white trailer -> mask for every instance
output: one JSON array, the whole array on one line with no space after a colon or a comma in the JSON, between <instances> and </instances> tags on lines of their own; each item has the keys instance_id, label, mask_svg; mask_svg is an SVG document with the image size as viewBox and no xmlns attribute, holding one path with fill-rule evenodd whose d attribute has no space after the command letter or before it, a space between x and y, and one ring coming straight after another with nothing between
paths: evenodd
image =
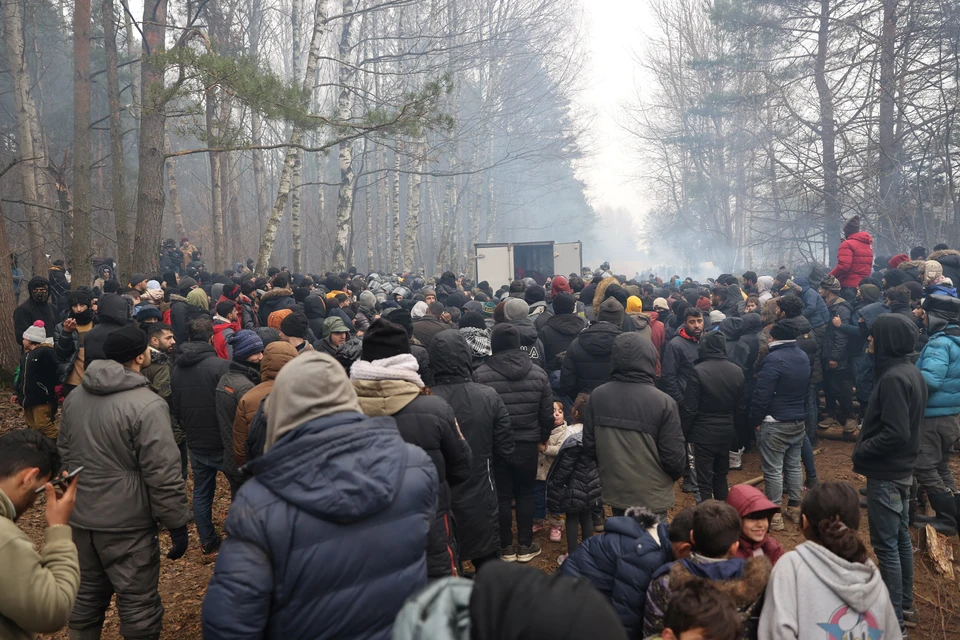
<instances>
[{"instance_id":1,"label":"white trailer","mask_svg":"<svg viewBox=\"0 0 960 640\"><path fill-rule=\"evenodd\" d=\"M477 282L487 281L494 290L509 283L513 280L539 273L544 276L580 274L582 267L582 243L579 241L567 243L556 243L551 240L541 242L507 243L481 243L475 244Z\"/></svg>"}]
</instances>

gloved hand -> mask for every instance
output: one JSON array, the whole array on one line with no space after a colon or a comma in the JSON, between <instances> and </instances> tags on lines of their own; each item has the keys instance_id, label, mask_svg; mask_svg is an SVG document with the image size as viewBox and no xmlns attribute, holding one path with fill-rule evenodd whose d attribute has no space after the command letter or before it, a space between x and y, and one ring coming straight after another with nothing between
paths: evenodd
<instances>
[{"instance_id":1,"label":"gloved hand","mask_svg":"<svg viewBox=\"0 0 960 640\"><path fill-rule=\"evenodd\" d=\"M172 560L176 560L182 557L187 550L189 537L187 526L183 526L169 531L172 543L172 547L166 557Z\"/></svg>"}]
</instances>

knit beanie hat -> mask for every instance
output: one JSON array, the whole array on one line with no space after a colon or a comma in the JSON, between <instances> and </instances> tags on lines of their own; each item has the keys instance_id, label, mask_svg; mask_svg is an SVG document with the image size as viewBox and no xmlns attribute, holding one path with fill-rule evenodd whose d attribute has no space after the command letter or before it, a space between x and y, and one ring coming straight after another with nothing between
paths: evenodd
<instances>
[{"instance_id":1,"label":"knit beanie hat","mask_svg":"<svg viewBox=\"0 0 960 640\"><path fill-rule=\"evenodd\" d=\"M397 309L389 312L389 318L390 321L404 328L407 332L408 337L413 337L413 325L412 318L409 311L404 309Z\"/></svg>"},{"instance_id":2,"label":"knit beanie hat","mask_svg":"<svg viewBox=\"0 0 960 640\"><path fill-rule=\"evenodd\" d=\"M227 342L232 346L233 352L233 359L237 361L242 361L257 353L263 352L265 347L263 342L259 335L253 331L244 329L239 331L228 337Z\"/></svg>"},{"instance_id":3,"label":"knit beanie hat","mask_svg":"<svg viewBox=\"0 0 960 640\"><path fill-rule=\"evenodd\" d=\"M532 305L537 302L541 302L545 300L545 291L543 287L539 286L530 287L525 291L524 298L528 305Z\"/></svg>"},{"instance_id":4,"label":"knit beanie hat","mask_svg":"<svg viewBox=\"0 0 960 640\"><path fill-rule=\"evenodd\" d=\"M399 325L379 317L371 325L363 337L362 344L362 360L370 362L387 358L402 354L410 354L409 338L405 329Z\"/></svg>"},{"instance_id":5,"label":"knit beanie hat","mask_svg":"<svg viewBox=\"0 0 960 640\"><path fill-rule=\"evenodd\" d=\"M359 298L359 303L360 307L367 309L375 309L376 303L376 296L369 290L365 290L360 293Z\"/></svg>"},{"instance_id":6,"label":"knit beanie hat","mask_svg":"<svg viewBox=\"0 0 960 640\"><path fill-rule=\"evenodd\" d=\"M905 271L897 269L891 269L884 274L882 281L884 290L901 285L910 280L910 276Z\"/></svg>"},{"instance_id":7,"label":"knit beanie hat","mask_svg":"<svg viewBox=\"0 0 960 640\"><path fill-rule=\"evenodd\" d=\"M274 329L280 330L280 324L285 317L293 313L293 309L280 309L269 314L267 326Z\"/></svg>"},{"instance_id":8,"label":"knit beanie hat","mask_svg":"<svg viewBox=\"0 0 960 640\"><path fill-rule=\"evenodd\" d=\"M505 321L510 322L526 318L529 314L529 305L525 300L518 298L508 298L504 303L503 311Z\"/></svg>"},{"instance_id":9,"label":"knit beanie hat","mask_svg":"<svg viewBox=\"0 0 960 640\"><path fill-rule=\"evenodd\" d=\"M149 280L147 283L147 290L163 290L158 280Z\"/></svg>"},{"instance_id":10,"label":"knit beanie hat","mask_svg":"<svg viewBox=\"0 0 960 640\"><path fill-rule=\"evenodd\" d=\"M788 281L792 278L791 271L783 269L776 274L775 281L780 283L780 288Z\"/></svg>"},{"instance_id":11,"label":"knit beanie hat","mask_svg":"<svg viewBox=\"0 0 960 640\"><path fill-rule=\"evenodd\" d=\"M710 309L712 305L710 299L704 296L700 296L697 300L695 306L702 311L706 311Z\"/></svg>"},{"instance_id":12,"label":"knit beanie hat","mask_svg":"<svg viewBox=\"0 0 960 640\"><path fill-rule=\"evenodd\" d=\"M573 313L576 306L576 301L570 293L558 293L553 300L553 306L555 314L560 315Z\"/></svg>"},{"instance_id":13,"label":"knit beanie hat","mask_svg":"<svg viewBox=\"0 0 960 640\"><path fill-rule=\"evenodd\" d=\"M600 310L598 314L598 321L607 322L620 326L623 322L624 308L622 304L615 298L611 297L606 299L600 306Z\"/></svg>"},{"instance_id":14,"label":"knit beanie hat","mask_svg":"<svg viewBox=\"0 0 960 640\"><path fill-rule=\"evenodd\" d=\"M91 304L91 296L89 290L76 290L69 293L67 297L68 307L71 307L77 305L83 305L89 307Z\"/></svg>"},{"instance_id":15,"label":"knit beanie hat","mask_svg":"<svg viewBox=\"0 0 960 640\"><path fill-rule=\"evenodd\" d=\"M879 298L881 293L880 288L873 284L866 284L860 285L859 290L862 300L870 302L876 302Z\"/></svg>"},{"instance_id":16,"label":"knit beanie hat","mask_svg":"<svg viewBox=\"0 0 960 640\"><path fill-rule=\"evenodd\" d=\"M241 291L240 286L234 283L224 284L222 291L222 295L227 298L231 300L236 300L239 296Z\"/></svg>"},{"instance_id":17,"label":"knit beanie hat","mask_svg":"<svg viewBox=\"0 0 960 640\"><path fill-rule=\"evenodd\" d=\"M459 321L458 326L459 329L470 327L485 330L486 328L486 324L481 314L474 312L467 312L462 315Z\"/></svg>"},{"instance_id":18,"label":"knit beanie hat","mask_svg":"<svg viewBox=\"0 0 960 640\"><path fill-rule=\"evenodd\" d=\"M892 257L888 262L888 266L892 269L897 269L901 263L910 261L909 256L905 253L901 253Z\"/></svg>"},{"instance_id":19,"label":"knit beanie hat","mask_svg":"<svg viewBox=\"0 0 960 640\"><path fill-rule=\"evenodd\" d=\"M820 283L820 288L829 291L833 293L839 293L841 289L841 286L837 278L833 276L827 275L823 279Z\"/></svg>"},{"instance_id":20,"label":"knit beanie hat","mask_svg":"<svg viewBox=\"0 0 960 640\"><path fill-rule=\"evenodd\" d=\"M133 360L146 351L149 343L147 334L135 325L131 323L108 334L105 340L103 348L107 358L122 364Z\"/></svg>"},{"instance_id":21,"label":"knit beanie hat","mask_svg":"<svg viewBox=\"0 0 960 640\"><path fill-rule=\"evenodd\" d=\"M943 275L943 270L942 266L938 261L932 260L928 260L924 262L923 279L923 284L926 286L933 284Z\"/></svg>"},{"instance_id":22,"label":"knit beanie hat","mask_svg":"<svg viewBox=\"0 0 960 640\"><path fill-rule=\"evenodd\" d=\"M483 303L483 315L485 319L493 319L495 311L498 305L498 303L492 301L488 301Z\"/></svg>"},{"instance_id":23,"label":"knit beanie hat","mask_svg":"<svg viewBox=\"0 0 960 640\"><path fill-rule=\"evenodd\" d=\"M144 281L148 280L149 276L141 273L139 273L132 275L129 282L130 282L131 287L135 287L138 284Z\"/></svg>"},{"instance_id":24,"label":"knit beanie hat","mask_svg":"<svg viewBox=\"0 0 960 640\"><path fill-rule=\"evenodd\" d=\"M491 333L491 345L492 353L495 354L506 351L520 348L520 336L519 331L516 326L509 324L498 324L493 329Z\"/></svg>"},{"instance_id":25,"label":"knit beanie hat","mask_svg":"<svg viewBox=\"0 0 960 640\"><path fill-rule=\"evenodd\" d=\"M613 298L617 300L624 309L627 305L628 292L623 287L615 283L607 287L606 291L604 293L604 300L611 298Z\"/></svg>"},{"instance_id":26,"label":"knit beanie hat","mask_svg":"<svg viewBox=\"0 0 960 640\"><path fill-rule=\"evenodd\" d=\"M860 220L859 216L854 216L847 221L844 225L842 230L845 237L849 237L851 235L860 231Z\"/></svg>"},{"instance_id":27,"label":"knit beanie hat","mask_svg":"<svg viewBox=\"0 0 960 640\"><path fill-rule=\"evenodd\" d=\"M656 311L662 311L669 310L669 306L666 300L661 297L657 297L653 302L653 309Z\"/></svg>"},{"instance_id":28,"label":"knit beanie hat","mask_svg":"<svg viewBox=\"0 0 960 640\"><path fill-rule=\"evenodd\" d=\"M309 326L308 320L303 312L292 312L282 319L280 326L280 331L288 337L300 338L304 338L307 334Z\"/></svg>"},{"instance_id":29,"label":"knit beanie hat","mask_svg":"<svg viewBox=\"0 0 960 640\"><path fill-rule=\"evenodd\" d=\"M551 288L553 296L556 296L561 293L572 293L568 280L563 275L558 275L553 278Z\"/></svg>"},{"instance_id":30,"label":"knit beanie hat","mask_svg":"<svg viewBox=\"0 0 960 640\"><path fill-rule=\"evenodd\" d=\"M718 310L712 310L709 315L709 320L711 325L718 325L726 318L725 314Z\"/></svg>"},{"instance_id":31,"label":"knit beanie hat","mask_svg":"<svg viewBox=\"0 0 960 640\"><path fill-rule=\"evenodd\" d=\"M41 320L37 320L31 326L26 329L22 335L22 338L34 343L44 343L47 339L45 328L45 323ZM52 337L50 341L52 345Z\"/></svg>"},{"instance_id":32,"label":"knit beanie hat","mask_svg":"<svg viewBox=\"0 0 960 640\"><path fill-rule=\"evenodd\" d=\"M627 300L627 304L626 313L642 313L643 309L642 301L639 297L635 296L630 296Z\"/></svg>"}]
</instances>

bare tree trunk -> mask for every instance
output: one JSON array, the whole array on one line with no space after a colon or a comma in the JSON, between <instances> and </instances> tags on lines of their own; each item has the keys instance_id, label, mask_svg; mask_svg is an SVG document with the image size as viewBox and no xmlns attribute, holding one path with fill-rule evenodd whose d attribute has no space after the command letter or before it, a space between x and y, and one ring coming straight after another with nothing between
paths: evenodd
<instances>
[{"instance_id":1,"label":"bare tree trunk","mask_svg":"<svg viewBox=\"0 0 960 640\"><path fill-rule=\"evenodd\" d=\"M111 198L114 215L118 253L117 260L122 267L128 269L132 259L130 242L128 212L126 208L125 171L120 93L117 66L117 32L118 28L114 11L113 0L102 0L102 7L105 35L104 39L108 102L110 123L111 161Z\"/></svg>"},{"instance_id":2,"label":"bare tree trunk","mask_svg":"<svg viewBox=\"0 0 960 640\"><path fill-rule=\"evenodd\" d=\"M403 271L409 273L414 272L416 253L416 242L419 224L419 218L421 198L422 173L424 165L425 149L425 141L419 140L414 147L414 168L411 179L407 216L405 227L405 238L403 260Z\"/></svg>"},{"instance_id":3,"label":"bare tree trunk","mask_svg":"<svg viewBox=\"0 0 960 640\"><path fill-rule=\"evenodd\" d=\"M398 269L398 265L401 260L400 229L400 162L404 147L403 140L398 140L394 156L393 187L393 200L392 204L393 218L392 222L393 232L390 270L392 272Z\"/></svg>"},{"instance_id":4,"label":"bare tree trunk","mask_svg":"<svg viewBox=\"0 0 960 640\"><path fill-rule=\"evenodd\" d=\"M124 9L121 13L124 17L124 28L126 37L127 53L128 58L132 60L136 58L137 54L134 42L134 34L128 0L120 0L121 4ZM138 106L140 102L139 97L141 94L140 88L141 78L137 73L132 73L130 112L135 118L139 116L139 111Z\"/></svg>"},{"instance_id":5,"label":"bare tree trunk","mask_svg":"<svg viewBox=\"0 0 960 640\"><path fill-rule=\"evenodd\" d=\"M228 153L224 155L228 165L224 173L229 178L229 196L227 210L231 226L231 249L235 260L245 257L241 240L242 233L238 195L240 181L237 157L232 153Z\"/></svg>"},{"instance_id":6,"label":"bare tree trunk","mask_svg":"<svg viewBox=\"0 0 960 640\"><path fill-rule=\"evenodd\" d=\"M27 222L27 235L33 273L46 276L48 266L44 251L39 212L35 204L38 200L36 168L43 159L35 155L35 146L32 121L37 117L35 105L30 94L31 81L27 65L22 19L19 0L10 0L3 3L4 29L4 40L6 44L8 65L12 78L15 112L18 136L18 152L22 161L19 165L23 201Z\"/></svg>"},{"instance_id":7,"label":"bare tree trunk","mask_svg":"<svg viewBox=\"0 0 960 640\"><path fill-rule=\"evenodd\" d=\"M2 202L0 202L0 247L7 247L7 253L0 258L0 308L10 311L18 305L14 291L10 250L11 246L7 232L6 223L2 208ZM11 376L19 364L20 338L15 336L12 312L0 313L0 369ZM25 162L21 164L29 164Z\"/></svg>"},{"instance_id":8,"label":"bare tree trunk","mask_svg":"<svg viewBox=\"0 0 960 640\"><path fill-rule=\"evenodd\" d=\"M256 220L263 220L266 213L266 198L265 169L263 151L259 149L251 150L254 181L254 189L256 205ZM263 15L263 0L252 0L250 16L249 35L249 50L251 58L259 62L259 53ZM262 124L259 112L254 109L251 113L251 142L254 147L262 144Z\"/></svg>"},{"instance_id":9,"label":"bare tree trunk","mask_svg":"<svg viewBox=\"0 0 960 640\"><path fill-rule=\"evenodd\" d=\"M364 191L366 210L366 242L367 272L373 271L374 268L375 236L373 220L373 211L372 186L370 183L370 174L368 173L365 178L365 187Z\"/></svg>"},{"instance_id":10,"label":"bare tree trunk","mask_svg":"<svg viewBox=\"0 0 960 640\"><path fill-rule=\"evenodd\" d=\"M878 249L886 251L895 249L892 236L893 221L899 214L899 200L897 192L897 159L899 155L895 133L896 118L895 113L896 74L897 0L883 0L883 22L880 38L879 112L878 129L879 156L878 161L880 207Z\"/></svg>"},{"instance_id":11,"label":"bare tree trunk","mask_svg":"<svg viewBox=\"0 0 960 640\"><path fill-rule=\"evenodd\" d=\"M290 198L291 206L292 262L293 273L302 273L301 212L301 192L303 151L296 148L296 157L294 161ZM300 40L302 7L302 0L292 0L291 22L292 32L292 73L295 80L299 80L301 72L300 67L301 44Z\"/></svg>"},{"instance_id":12,"label":"bare tree trunk","mask_svg":"<svg viewBox=\"0 0 960 640\"><path fill-rule=\"evenodd\" d=\"M824 233L827 243L829 256L835 259L839 248L841 228L839 194L838 163L836 157L835 145L836 131L832 93L826 73L826 68L829 40L829 31L831 15L830 0L820 0L820 9L818 35L818 46L815 62L814 77L819 99L820 115L820 131L822 146L824 205Z\"/></svg>"},{"instance_id":13,"label":"bare tree trunk","mask_svg":"<svg viewBox=\"0 0 960 640\"><path fill-rule=\"evenodd\" d=\"M356 177L353 165L353 141L340 142L338 157L340 169L340 185L338 193L338 200L335 235L336 241L334 252L334 270L344 270L347 266L347 243L349 239L354 200L355 182ZM348 121L352 114L352 104L353 88L348 85L355 75L355 66L348 60L352 52L351 38L354 19L354 0L343 0L343 21L338 49L340 67L338 73L340 89L338 97L338 116L342 122Z\"/></svg>"},{"instance_id":14,"label":"bare tree trunk","mask_svg":"<svg viewBox=\"0 0 960 640\"><path fill-rule=\"evenodd\" d=\"M187 235L184 223L182 210L179 197L179 192L176 177L176 172L175 159L172 157L166 157L165 162L165 168L167 183L174 220L175 229L178 239ZM164 154L169 154L171 150L169 135L164 133Z\"/></svg>"},{"instance_id":15,"label":"bare tree trunk","mask_svg":"<svg viewBox=\"0 0 960 640\"><path fill-rule=\"evenodd\" d=\"M164 162L165 112L163 68L153 65L152 56L163 50L166 29L167 11L167 0L145 1L142 25L144 37L141 56L141 85L144 98L140 129L137 210L133 270L141 272L153 273L157 271L160 239L162 227L164 202L163 177Z\"/></svg>"},{"instance_id":16,"label":"bare tree trunk","mask_svg":"<svg viewBox=\"0 0 960 640\"><path fill-rule=\"evenodd\" d=\"M257 273L265 274L268 268L282 216L291 187L293 169L299 149L295 148L303 143L303 131L299 125L294 125L289 140L291 145L288 149L281 172L276 200L262 237L255 269ZM308 96L312 93L313 84L318 64L320 48L323 34L323 28L326 23L324 8L326 0L316 0L314 27L309 50L307 64L302 85L304 94Z\"/></svg>"},{"instance_id":17,"label":"bare tree trunk","mask_svg":"<svg viewBox=\"0 0 960 640\"><path fill-rule=\"evenodd\" d=\"M221 152L212 152L208 153L210 166L211 194L210 210L211 214L211 224L213 232L214 258L214 268L217 270L221 269L224 262L225 249L224 245L221 170ZM215 106L215 88L209 88L206 93L205 99L206 111L206 129L211 145L219 146L215 141L220 132L216 123Z\"/></svg>"}]
</instances>

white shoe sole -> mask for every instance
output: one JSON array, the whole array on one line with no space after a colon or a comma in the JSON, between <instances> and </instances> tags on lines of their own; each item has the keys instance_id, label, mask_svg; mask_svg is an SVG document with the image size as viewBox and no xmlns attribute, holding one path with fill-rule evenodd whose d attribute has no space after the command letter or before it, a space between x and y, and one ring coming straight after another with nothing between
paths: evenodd
<instances>
[{"instance_id":1,"label":"white shoe sole","mask_svg":"<svg viewBox=\"0 0 960 640\"><path fill-rule=\"evenodd\" d=\"M533 553L523 554L518 553L516 557L516 561L522 563L526 563L530 561L534 558L538 556L542 553L542 548Z\"/></svg>"}]
</instances>

